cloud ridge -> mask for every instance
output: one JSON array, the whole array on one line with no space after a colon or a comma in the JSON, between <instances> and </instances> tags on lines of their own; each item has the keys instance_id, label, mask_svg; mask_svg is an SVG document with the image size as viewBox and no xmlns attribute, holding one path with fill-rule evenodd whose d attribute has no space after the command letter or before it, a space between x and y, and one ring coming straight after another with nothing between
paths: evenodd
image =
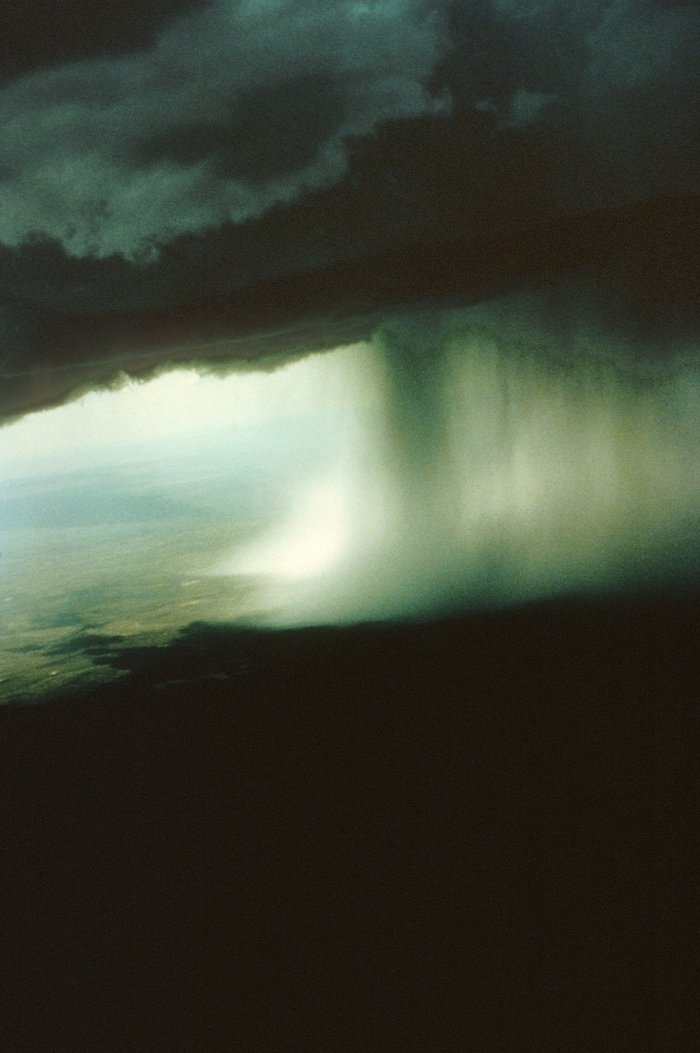
<instances>
[{"instance_id":1,"label":"cloud ridge","mask_svg":"<svg viewBox=\"0 0 700 1053\"><path fill-rule=\"evenodd\" d=\"M386 120L443 112L449 108L449 95L431 90L430 79L446 47L442 4L397 0L381 3L335 0L321 5L314 0L215 0L207 8L186 14L165 26L151 49L36 72L6 86L0 94L0 121L5 149L0 171L0 242L14 248L37 236L57 240L72 256L102 258L117 254L136 260L157 259L158 247L180 236L259 216L272 206L337 182L346 172L345 142L366 135Z\"/></svg>"}]
</instances>

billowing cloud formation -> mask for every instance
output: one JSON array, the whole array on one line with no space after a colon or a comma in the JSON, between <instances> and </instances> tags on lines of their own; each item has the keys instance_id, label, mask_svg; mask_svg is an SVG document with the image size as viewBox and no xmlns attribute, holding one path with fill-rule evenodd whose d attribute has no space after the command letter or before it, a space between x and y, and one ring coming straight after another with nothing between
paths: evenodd
<instances>
[{"instance_id":1,"label":"billowing cloud formation","mask_svg":"<svg viewBox=\"0 0 700 1053\"><path fill-rule=\"evenodd\" d=\"M9 56L0 97L3 151L0 160L0 413L12 414L67 398L79 387L109 383L120 370L141 376L172 361L281 354L368 337L384 308L446 297L469 304L530 283L557 282L574 268L587 269L576 308L562 300L562 328L579 326L586 312L625 329L630 348L659 354L697 327L698 291L693 275L700 200L700 8L684 0L261 0L196 2L132 0L133 22L110 35L116 0L70 1L73 30L49 39L47 25ZM27 8L28 0L8 0L8 11Z\"/></svg>"},{"instance_id":2,"label":"billowing cloud formation","mask_svg":"<svg viewBox=\"0 0 700 1053\"><path fill-rule=\"evenodd\" d=\"M600 6L601 14L600 22L588 33L587 41L590 57L588 70L593 90L602 91L615 86L638 87L654 79L678 76L678 60L682 71L685 66L682 58L691 57L686 50L688 41L684 39L689 28L697 28L697 11L693 14L692 5L680 3L660 3L647 0L616 0Z\"/></svg>"},{"instance_id":3,"label":"billowing cloud formation","mask_svg":"<svg viewBox=\"0 0 700 1053\"><path fill-rule=\"evenodd\" d=\"M15 302L0 312L3 357L0 361L0 419L63 402L89 388L118 383L127 375L145 378L179 363L226 371L242 361L264 368L275 367L284 356L304 354L369 338L383 320L399 312L492 300L500 294L519 291L530 305L517 322L521 330L543 319L557 333L561 351L572 358L594 345L643 368L664 368L664 362L696 354L700 319L700 285L696 266L700 221L700 201L694 197L574 217L549 225L522 226L499 236L454 241L408 250L404 248L219 294L194 296L156 310L104 311L91 314L42 309Z\"/></svg>"},{"instance_id":4,"label":"billowing cloud formation","mask_svg":"<svg viewBox=\"0 0 700 1053\"><path fill-rule=\"evenodd\" d=\"M0 121L3 127L3 189L0 207L0 241L15 247L35 233L57 239L71 255L104 257L118 252L128 257L152 256L156 246L181 234L256 217L272 205L337 181L345 171L345 140L366 134L380 121L437 112L447 107L447 95L434 96L425 88L444 44L438 12L417 0L391 0L382 4L340 0L319 5L315 0L215 0L207 9L184 15L165 28L150 49L34 73L6 87L0 96Z\"/></svg>"},{"instance_id":5,"label":"billowing cloud formation","mask_svg":"<svg viewBox=\"0 0 700 1053\"><path fill-rule=\"evenodd\" d=\"M443 233L458 224L490 226L517 210L602 207L651 194L699 192L700 148L696 103L700 92L700 10L690 3L655 0L469 0L327 0L220 0L182 12L178 0L164 0L154 7L136 4L133 33L119 29L106 56L110 36L94 27L109 24L108 5L84 19L88 28L82 62L78 19L72 39L54 54L37 45L35 69L7 84L0 93L3 140L0 244L18 247L31 235L54 239L73 256L102 258L114 253L142 261L155 259L158 247L184 235L220 227L233 231L281 206L301 210L298 223L278 213L267 227L232 235L230 258L262 253L268 262L291 251L284 234L302 255L363 250L363 242ZM375 144L366 136L379 128L383 135Z\"/></svg>"}]
</instances>

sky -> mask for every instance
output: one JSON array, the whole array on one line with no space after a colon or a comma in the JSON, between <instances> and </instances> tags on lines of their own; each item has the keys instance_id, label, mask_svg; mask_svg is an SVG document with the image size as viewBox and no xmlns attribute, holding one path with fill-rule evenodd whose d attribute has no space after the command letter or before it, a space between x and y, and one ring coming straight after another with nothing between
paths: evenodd
<instances>
[{"instance_id":1,"label":"sky","mask_svg":"<svg viewBox=\"0 0 700 1053\"><path fill-rule=\"evenodd\" d=\"M554 239L562 247L554 269L575 258L599 267L601 257L618 254L637 228L637 241L655 241L666 254L681 230L697 229L700 174L700 7L668 0L178 0L62 4L8 0L0 16L0 370L4 378L1 410L6 416L62 399L84 386L107 384L124 368L138 372L170 359L206 357L213 341L221 358L303 350L310 323L324 346L366 338L392 297L412 304L447 292L477 301L523 278L508 263L528 235L527 255L538 261L529 279L547 276L546 245ZM571 216L625 214L637 206L639 215L611 233L606 220L599 222L597 258L589 261L591 231L571 228ZM434 272L434 252L449 242L460 282ZM369 312L372 318L335 338L328 322ZM329 269L354 265L355 301ZM639 290L615 274L621 297L640 303ZM682 201L664 226L655 202ZM305 296L279 282L310 275ZM254 332L258 341L252 350L230 342ZM288 323L302 320L302 335Z\"/></svg>"}]
</instances>

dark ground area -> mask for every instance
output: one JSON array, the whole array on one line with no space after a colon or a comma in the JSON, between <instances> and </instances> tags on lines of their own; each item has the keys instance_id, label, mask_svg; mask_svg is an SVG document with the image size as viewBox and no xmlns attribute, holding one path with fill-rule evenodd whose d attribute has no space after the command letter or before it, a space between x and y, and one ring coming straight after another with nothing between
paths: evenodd
<instances>
[{"instance_id":1,"label":"dark ground area","mask_svg":"<svg viewBox=\"0 0 700 1053\"><path fill-rule=\"evenodd\" d=\"M136 650L97 638L84 640L98 660L127 669L125 678L86 695L0 710L2 766L5 1009L0 1046L5 1053L72 1051L228 1051L360 1053L392 1051L680 1051L694 1049L698 953L696 844L699 827L700 602L697 597L659 597L563 604L415 625L262 634L193 624L169 647Z\"/></svg>"}]
</instances>

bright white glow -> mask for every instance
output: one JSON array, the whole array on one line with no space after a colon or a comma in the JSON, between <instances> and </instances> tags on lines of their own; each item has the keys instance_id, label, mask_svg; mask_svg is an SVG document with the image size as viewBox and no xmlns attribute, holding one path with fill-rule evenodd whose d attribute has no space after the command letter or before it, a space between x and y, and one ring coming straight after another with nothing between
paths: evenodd
<instances>
[{"instance_id":1,"label":"bright white glow","mask_svg":"<svg viewBox=\"0 0 700 1053\"><path fill-rule=\"evenodd\" d=\"M700 371L690 364L644 380L583 352L566 361L544 341L516 340L495 314L489 328L484 309L388 324L374 342L308 356L274 371L207 375L182 370L112 392L93 393L61 409L36 414L0 431L0 481L34 475L31 487L17 490L12 500L35 530L32 563L56 579L55 559L37 559L58 541L46 528L78 524L72 536L90 562L90 523L98 531L123 522L131 577L146 580L140 546L148 522L164 535L157 550L162 581L170 580L168 530L182 538L178 565L187 579L207 581L194 601L197 616L299 624L424 615L444 607L504 603L565 591L593 589L654 574L655 561L675 574L698 568L693 540L700 516L697 451L700 446ZM88 470L88 483L68 478L76 465ZM96 471L117 464L118 478Z\"/></svg>"},{"instance_id":2,"label":"bright white glow","mask_svg":"<svg viewBox=\"0 0 700 1053\"><path fill-rule=\"evenodd\" d=\"M426 357L423 332L403 323L360 356L340 355L348 404L334 418L334 466L326 481L309 491L307 481L299 485L293 508L275 529L218 564L214 571L265 581L265 595L253 617L288 624L424 614L444 607L504 603L560 592L603 588L627 579L654 579L656 559L663 566L666 552L688 552L700 513L696 452L700 442L700 392L697 369L684 367L645 381L591 355L568 362L541 350L506 344L456 316ZM274 595L274 581L297 583Z\"/></svg>"},{"instance_id":3,"label":"bright white glow","mask_svg":"<svg viewBox=\"0 0 700 1053\"><path fill-rule=\"evenodd\" d=\"M348 540L349 518L347 504L347 495L338 479L330 478L314 484L297 495L295 505L288 519L275 528L216 567L213 573L220 574L249 575L287 580L300 580L323 573L337 562Z\"/></svg>"},{"instance_id":4,"label":"bright white glow","mask_svg":"<svg viewBox=\"0 0 700 1053\"><path fill-rule=\"evenodd\" d=\"M388 323L373 342L307 357L272 372L234 373L222 378L181 371L112 392L95 393L63 408L34 415L0 431L0 663L0 692L43 691L47 684L103 674L89 656L68 648L60 665L56 645L82 631L139 640L164 640L193 620L288 626L418 617L551 596L699 578L700 476L700 368L688 361L647 379L591 355L559 356L554 339L524 339L485 310Z\"/></svg>"},{"instance_id":5,"label":"bright white glow","mask_svg":"<svg viewBox=\"0 0 700 1053\"><path fill-rule=\"evenodd\" d=\"M0 429L0 478L73 470L74 466L124 460L132 449L143 459L143 450L160 443L176 441L185 449L189 441L204 438L234 439L245 430L256 430L277 421L303 421L307 428L312 420L335 412L348 401L343 385L347 375L347 355L363 356L361 344L329 355L312 355L272 371L235 371L223 376L179 369L144 382L126 380L118 389L90 392L66 405L27 416Z\"/></svg>"}]
</instances>

